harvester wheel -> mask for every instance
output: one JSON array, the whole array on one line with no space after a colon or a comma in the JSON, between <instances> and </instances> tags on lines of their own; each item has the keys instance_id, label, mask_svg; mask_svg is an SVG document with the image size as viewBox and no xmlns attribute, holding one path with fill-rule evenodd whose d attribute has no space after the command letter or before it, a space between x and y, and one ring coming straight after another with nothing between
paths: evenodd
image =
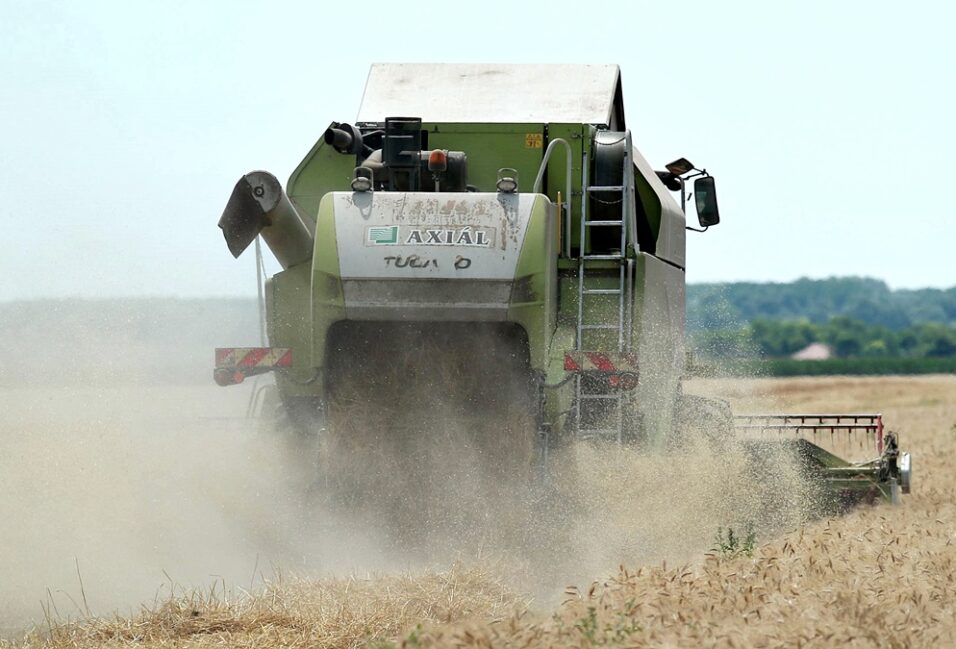
<instances>
[{"instance_id":1,"label":"harvester wheel","mask_svg":"<svg viewBox=\"0 0 956 649\"><path fill-rule=\"evenodd\" d=\"M267 425L269 431L278 438L281 446L286 455L286 461L290 468L301 474L307 482L314 482L319 454L319 440L324 424L324 419L321 401L311 398L286 398L275 404L271 421Z\"/></svg>"},{"instance_id":2,"label":"harvester wheel","mask_svg":"<svg viewBox=\"0 0 956 649\"><path fill-rule=\"evenodd\" d=\"M277 431L299 439L313 439L319 436L324 426L324 413L321 400L307 397L291 397L283 400L277 405L276 410Z\"/></svg>"},{"instance_id":3,"label":"harvester wheel","mask_svg":"<svg viewBox=\"0 0 956 649\"><path fill-rule=\"evenodd\" d=\"M733 415L730 405L726 401L708 398L696 395L680 394L677 404L677 415L673 441L674 447L684 447L704 442L714 451L725 450L733 440L735 432Z\"/></svg>"}]
</instances>

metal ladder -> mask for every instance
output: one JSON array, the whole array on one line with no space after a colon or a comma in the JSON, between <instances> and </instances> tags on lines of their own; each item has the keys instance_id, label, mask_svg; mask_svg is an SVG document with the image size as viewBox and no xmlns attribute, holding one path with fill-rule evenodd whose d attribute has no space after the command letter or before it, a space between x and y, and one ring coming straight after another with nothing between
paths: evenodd
<instances>
[{"instance_id":1,"label":"metal ladder","mask_svg":"<svg viewBox=\"0 0 956 649\"><path fill-rule=\"evenodd\" d=\"M634 189L631 135L629 130L622 134L626 141L623 164L623 185L606 186L590 185L588 159L585 153L583 164L580 245L578 272L578 307L576 341L576 351L593 351L584 349L584 337L587 332L600 330L617 333L617 353L630 352L631 342L631 300L630 281L633 262L627 259L628 244L633 243L633 222L632 205L634 198ZM575 399L576 433L579 438L623 441L625 424L624 411L624 394L620 391L597 393L584 390L584 377L579 373L575 379ZM593 192L620 193L620 218L612 220L588 220L588 198ZM607 253L589 254L584 252L590 228L616 228L620 233L620 247ZM617 321L607 322L589 322L584 319L588 311L584 304L601 298L599 296L618 296ZM618 283L616 288L596 287L593 275L588 274L589 263L610 261L618 264ZM588 428L582 425L582 405L586 402L611 404L601 418L601 427Z\"/></svg>"}]
</instances>

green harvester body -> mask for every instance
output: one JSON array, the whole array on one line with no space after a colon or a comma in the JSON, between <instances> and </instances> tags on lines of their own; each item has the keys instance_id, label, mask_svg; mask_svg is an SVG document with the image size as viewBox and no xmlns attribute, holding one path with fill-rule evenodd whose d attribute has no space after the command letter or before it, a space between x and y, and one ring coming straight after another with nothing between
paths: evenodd
<instances>
[{"instance_id":1,"label":"green harvester body","mask_svg":"<svg viewBox=\"0 0 956 649\"><path fill-rule=\"evenodd\" d=\"M461 327L511 328L517 353L525 356L541 455L563 439L580 438L638 444L651 451L667 449L682 408L681 380L685 371L685 215L672 190L683 200L685 179L710 176L679 164L658 172L639 154L625 121L619 68L612 65L527 66L515 65L384 65L372 66L356 124L332 123L291 175L284 191L270 174L255 171L239 180L220 223L234 256L260 234L284 268L265 283L265 305L270 354L251 358L235 348L217 351L217 381L225 385L265 371L273 371L282 404L322 410L328 387L328 365L345 328L375 322L381 335L364 342L390 352L389 328L419 327L422 332L461 331ZM819 463L843 489L873 488L887 490L870 469L859 470L833 456L819 455ZM702 226L717 222L712 181L697 193L711 192L710 206L697 197Z\"/></svg>"}]
</instances>

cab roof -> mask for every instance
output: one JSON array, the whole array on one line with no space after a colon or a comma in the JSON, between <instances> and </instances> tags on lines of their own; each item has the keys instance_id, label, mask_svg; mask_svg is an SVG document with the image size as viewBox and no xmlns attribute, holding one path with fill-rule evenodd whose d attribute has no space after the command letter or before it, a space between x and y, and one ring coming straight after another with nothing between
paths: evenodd
<instances>
[{"instance_id":1,"label":"cab roof","mask_svg":"<svg viewBox=\"0 0 956 649\"><path fill-rule=\"evenodd\" d=\"M620 74L618 65L510 64L411 64L379 63L371 66L357 118L357 122L381 122L392 116L420 117L429 123L574 123L604 125L616 130L625 129Z\"/></svg>"}]
</instances>

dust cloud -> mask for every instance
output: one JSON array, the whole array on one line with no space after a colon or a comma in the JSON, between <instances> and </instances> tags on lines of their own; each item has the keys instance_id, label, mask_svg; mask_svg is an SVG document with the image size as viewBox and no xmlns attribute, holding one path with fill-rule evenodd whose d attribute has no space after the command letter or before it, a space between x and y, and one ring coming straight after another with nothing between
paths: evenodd
<instances>
[{"instance_id":1,"label":"dust cloud","mask_svg":"<svg viewBox=\"0 0 956 649\"><path fill-rule=\"evenodd\" d=\"M333 387L323 453L332 463L317 470L327 481L319 488L332 496L332 508L345 502L347 518L380 526L381 549L389 564L420 565L465 560L492 566L517 592L530 592L541 602L553 603L568 583L584 583L615 570L621 562L688 561L714 546L719 527L764 538L799 525L811 515L817 495L805 479L797 459L778 447L755 447L726 440L720 445L700 421L682 432L683 444L658 454L612 444L576 442L557 447L547 476L535 474L534 389L529 390L526 341L508 329L462 325L429 328L353 323L348 330L333 332L329 362ZM462 346L481 353L461 353Z\"/></svg>"},{"instance_id":2,"label":"dust cloud","mask_svg":"<svg viewBox=\"0 0 956 649\"><path fill-rule=\"evenodd\" d=\"M219 583L251 589L280 572L309 577L417 570L462 562L488 566L519 592L533 593L543 605L553 602L567 583L586 583L620 565L690 559L713 546L717 527L755 528L762 535L795 525L806 516L808 491L794 464L784 457L773 459L773 489L766 489L766 475L754 475L745 449L693 443L656 457L613 446L570 444L558 455L545 486L533 477L533 426L521 358L512 347L499 350L500 338L469 335L468 344L484 353L465 357L451 353L459 335L433 339L448 353L427 354L413 345L386 365L377 364L365 330L342 364L356 371L339 376L323 443L300 440L278 421L245 416L255 383L225 389L209 384L95 384L7 386L0 393L0 636L43 622L44 607L59 618L125 613L179 591ZM511 358L503 374L501 362L483 364L482 359Z\"/></svg>"},{"instance_id":3,"label":"dust cloud","mask_svg":"<svg viewBox=\"0 0 956 649\"><path fill-rule=\"evenodd\" d=\"M304 509L305 485L274 438L259 432L253 422L244 419L247 391L227 392L201 386L142 388L76 388L3 390L0 430L0 625L9 631L37 619L42 613L41 602L54 606L63 617L85 615L87 606L97 615L131 608L169 594L171 587L204 587L218 579L247 588L278 570L342 573L360 565L369 569L381 568L374 552L364 552L362 535L343 528L330 533Z\"/></svg>"}]
</instances>

